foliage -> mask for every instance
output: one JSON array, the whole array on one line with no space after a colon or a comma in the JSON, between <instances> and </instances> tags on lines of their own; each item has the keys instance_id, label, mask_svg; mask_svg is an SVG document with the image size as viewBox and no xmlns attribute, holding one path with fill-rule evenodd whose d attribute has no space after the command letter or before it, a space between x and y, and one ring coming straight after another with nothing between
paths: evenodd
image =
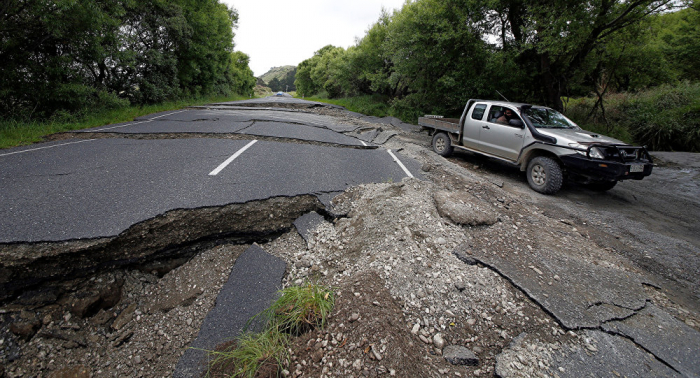
<instances>
[{"instance_id":1,"label":"foliage","mask_svg":"<svg viewBox=\"0 0 700 378\"><path fill-rule=\"evenodd\" d=\"M267 86L274 92L283 91L288 92L297 90L294 84L297 68L296 66L283 66L281 67L274 67L264 74L259 77L260 85Z\"/></svg>"},{"instance_id":2,"label":"foliage","mask_svg":"<svg viewBox=\"0 0 700 378\"><path fill-rule=\"evenodd\" d=\"M700 152L700 83L684 81L676 85L665 85L635 93L618 93L608 96L606 100L607 117L603 118L599 113L589 113L596 98L583 98L571 101L568 106L566 114L586 129L610 135L629 143L634 143L648 146L651 150Z\"/></svg>"},{"instance_id":3,"label":"foliage","mask_svg":"<svg viewBox=\"0 0 700 378\"><path fill-rule=\"evenodd\" d=\"M313 96L314 97L305 97L306 100L327 103L337 105L344 107L350 111L372 116L379 117L394 116L398 117L398 115L392 113L386 97L379 95L361 95L363 96L346 97L348 98L331 99Z\"/></svg>"},{"instance_id":4,"label":"foliage","mask_svg":"<svg viewBox=\"0 0 700 378\"><path fill-rule=\"evenodd\" d=\"M654 91L643 92L634 97L623 109L630 117L628 121L628 127L635 140L646 145L653 150L700 152L700 84L684 82L677 86L671 86L665 85Z\"/></svg>"},{"instance_id":5,"label":"foliage","mask_svg":"<svg viewBox=\"0 0 700 378\"><path fill-rule=\"evenodd\" d=\"M216 0L143 0L58 0L49 2L38 0L6 0L0 8L0 81L0 114L7 118L47 119L57 112L79 112L83 110L124 106L126 101L132 104L150 104L180 98L250 92L255 82L243 53L233 53L233 31L238 19L237 12Z\"/></svg>"},{"instance_id":6,"label":"foliage","mask_svg":"<svg viewBox=\"0 0 700 378\"><path fill-rule=\"evenodd\" d=\"M207 376L211 375L212 371L225 371L233 377L255 377L257 372L266 365L275 364L279 369L288 358L287 349L291 335L296 336L311 329L324 326L332 310L335 298L331 291L317 284L310 283L303 286L292 286L280 291L280 298L274 302L272 306L257 316L264 316L269 320L263 332L255 334L248 333L238 337L232 347L224 351L208 351L212 359Z\"/></svg>"},{"instance_id":7,"label":"foliage","mask_svg":"<svg viewBox=\"0 0 700 378\"><path fill-rule=\"evenodd\" d=\"M579 96L598 91L602 97L609 86L640 89L645 87L674 81L679 75L678 70L666 68L679 59L667 49L669 43L648 43L655 32L650 25L655 18L670 16L664 13L679 2L670 0L642 0L631 2L620 0L597 2L498 0L483 1L469 0L416 0L391 13L383 12L379 19L356 44L347 50L327 45L298 66L297 85L299 93L308 96L324 92L331 98L376 94L390 97L388 102L395 112L403 114L441 113L458 114L466 98L483 97L490 98L497 97L497 91L512 100L542 104L562 109L561 97L566 94ZM695 30L695 14L686 8L687 13L673 30ZM677 40L691 57L697 38L691 37Z\"/></svg>"}]
</instances>

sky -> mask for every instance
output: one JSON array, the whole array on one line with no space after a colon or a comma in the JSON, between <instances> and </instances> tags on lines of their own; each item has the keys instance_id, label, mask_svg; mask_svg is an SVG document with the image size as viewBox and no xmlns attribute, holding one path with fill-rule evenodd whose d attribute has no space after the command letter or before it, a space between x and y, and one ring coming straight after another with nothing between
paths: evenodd
<instances>
[{"instance_id":1,"label":"sky","mask_svg":"<svg viewBox=\"0 0 700 378\"><path fill-rule=\"evenodd\" d=\"M383 7L389 11L400 8L406 0L227 0L222 2L237 9L239 14L239 25L235 32L235 50L244 52L250 56L250 66L256 77L265 74L270 68L287 65L297 65L302 61L312 57L315 51L329 44L345 48L355 45L356 38L362 38L371 25L378 20Z\"/></svg>"}]
</instances>

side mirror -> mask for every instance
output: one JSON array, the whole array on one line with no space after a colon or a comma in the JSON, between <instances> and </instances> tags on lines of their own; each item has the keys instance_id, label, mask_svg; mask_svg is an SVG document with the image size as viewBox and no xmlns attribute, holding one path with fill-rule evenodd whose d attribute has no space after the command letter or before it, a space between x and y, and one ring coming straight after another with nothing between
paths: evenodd
<instances>
[{"instance_id":1,"label":"side mirror","mask_svg":"<svg viewBox=\"0 0 700 378\"><path fill-rule=\"evenodd\" d=\"M508 123L511 126L517 127L522 129L524 126L524 124L522 120L518 119L510 119Z\"/></svg>"}]
</instances>

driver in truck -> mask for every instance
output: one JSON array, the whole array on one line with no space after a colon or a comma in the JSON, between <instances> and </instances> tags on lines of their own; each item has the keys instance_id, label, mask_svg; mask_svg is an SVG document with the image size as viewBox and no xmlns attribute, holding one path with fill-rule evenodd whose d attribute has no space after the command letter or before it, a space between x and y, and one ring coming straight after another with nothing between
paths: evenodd
<instances>
[{"instance_id":1,"label":"driver in truck","mask_svg":"<svg viewBox=\"0 0 700 378\"><path fill-rule=\"evenodd\" d=\"M509 124L509 120L514 118L514 115L512 110L506 108L503 115L496 120L498 121L496 122L501 123L506 125Z\"/></svg>"}]
</instances>

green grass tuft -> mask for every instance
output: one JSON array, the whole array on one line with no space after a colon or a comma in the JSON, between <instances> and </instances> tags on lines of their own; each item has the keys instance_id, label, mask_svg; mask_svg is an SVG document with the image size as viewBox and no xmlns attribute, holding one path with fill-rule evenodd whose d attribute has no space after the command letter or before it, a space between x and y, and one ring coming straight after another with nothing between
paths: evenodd
<instances>
[{"instance_id":1,"label":"green grass tuft","mask_svg":"<svg viewBox=\"0 0 700 378\"><path fill-rule=\"evenodd\" d=\"M288 358L287 346L289 343L289 335L269 329L264 332L255 334L251 333L245 334L237 338L236 342L224 351L209 351L210 358L212 358L207 376L217 376L221 375L231 377L240 377L253 378L262 366L272 365L276 368L283 365Z\"/></svg>"},{"instance_id":2,"label":"green grass tuft","mask_svg":"<svg viewBox=\"0 0 700 378\"><path fill-rule=\"evenodd\" d=\"M326 321L334 305L334 296L332 292L319 285L310 283L303 286L295 286L287 288L281 292L281 297L273 304L269 310L273 320L273 323L277 325L281 331L297 336L309 330L319 327L325 326Z\"/></svg>"},{"instance_id":3,"label":"green grass tuft","mask_svg":"<svg viewBox=\"0 0 700 378\"><path fill-rule=\"evenodd\" d=\"M280 297L269 308L258 315L266 317L268 322L264 331L254 334L248 333L239 337L231 347L223 351L208 351L211 359L207 376L254 377L260 369L275 369L279 371L288 359L287 349L292 336L297 336L312 329L325 326L334 304L335 298L332 291L320 285L310 283L302 286L293 286L280 291Z\"/></svg>"}]
</instances>

